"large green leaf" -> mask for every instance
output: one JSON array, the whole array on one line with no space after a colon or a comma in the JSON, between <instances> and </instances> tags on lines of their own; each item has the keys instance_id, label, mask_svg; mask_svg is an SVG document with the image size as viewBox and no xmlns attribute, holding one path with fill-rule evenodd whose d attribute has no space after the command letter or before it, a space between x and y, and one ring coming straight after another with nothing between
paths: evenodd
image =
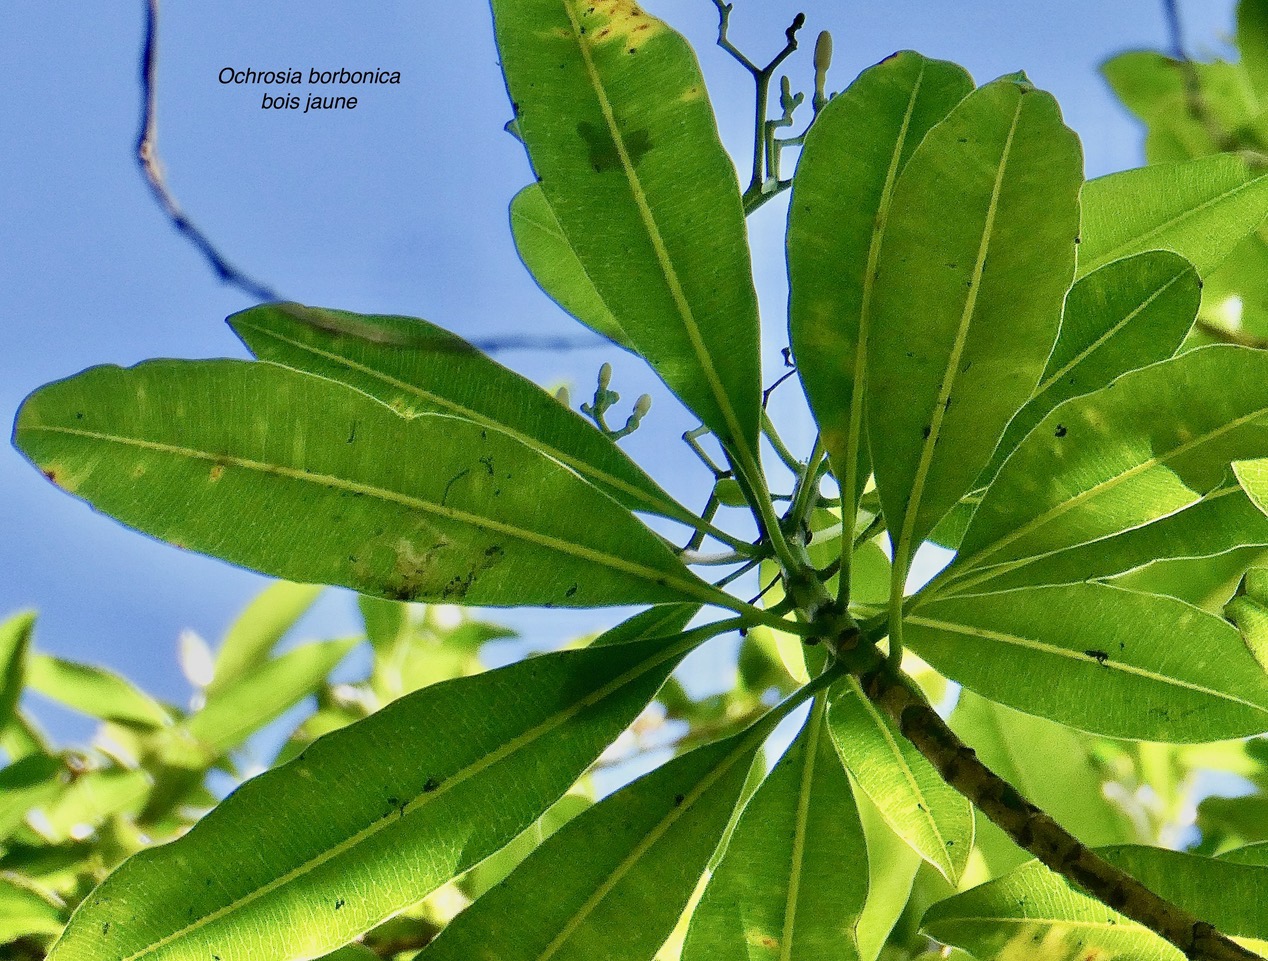
<instances>
[{"instance_id":1,"label":"large green leaf","mask_svg":"<svg viewBox=\"0 0 1268 961\"><path fill-rule=\"evenodd\" d=\"M1074 271L1082 161L1077 136L1063 125L1055 100L1022 80L1003 78L974 91L928 134L909 159L895 189L878 264L869 358L867 418L877 485L895 548L895 576L904 575L912 551L970 488L990 457L1010 419L1031 395L1057 336L1064 297Z\"/></svg>"},{"instance_id":2,"label":"large green leaf","mask_svg":"<svg viewBox=\"0 0 1268 961\"><path fill-rule=\"evenodd\" d=\"M942 673L989 699L1074 727L1109 736L1176 743L1220 740L1268 731L1268 679L1231 623L1172 598L1142 594L1096 583L1034 588L941 600L917 606L907 618L905 636L910 647Z\"/></svg>"},{"instance_id":3,"label":"large green leaf","mask_svg":"<svg viewBox=\"0 0 1268 961\"><path fill-rule=\"evenodd\" d=\"M208 692L214 692L264 663L274 648L316 600L321 590L320 586L282 581L268 587L251 601L228 629L216 654L213 678Z\"/></svg>"},{"instance_id":4,"label":"large green leaf","mask_svg":"<svg viewBox=\"0 0 1268 961\"><path fill-rule=\"evenodd\" d=\"M11 617L0 624L0 730L4 730L15 716L17 705L25 683L26 671L26 661L36 617L33 612L24 612Z\"/></svg>"},{"instance_id":5,"label":"large green leaf","mask_svg":"<svg viewBox=\"0 0 1268 961\"><path fill-rule=\"evenodd\" d=\"M49 655L35 654L28 659L27 682L30 688L73 709L94 717L127 725L156 728L171 724L171 717L167 709L130 682L118 675L99 667L67 661Z\"/></svg>"},{"instance_id":6,"label":"large green leaf","mask_svg":"<svg viewBox=\"0 0 1268 961\"><path fill-rule=\"evenodd\" d=\"M517 123L544 195L566 239L597 292L633 345L688 407L722 439L754 458L759 426L758 323L740 194L733 164L722 147L699 67L685 39L626 0L493 0L497 44Z\"/></svg>"},{"instance_id":7,"label":"large green leaf","mask_svg":"<svg viewBox=\"0 0 1268 961\"><path fill-rule=\"evenodd\" d=\"M975 751L983 762L1024 796L1069 829L1083 844L1102 845L1135 841L1136 835L1126 815L1106 798L1102 790L1102 774L1092 756L1090 740L1063 725L1019 712L962 689L948 724ZM998 875L1032 858L990 821L978 819L976 840L993 874Z\"/></svg>"},{"instance_id":8,"label":"large green leaf","mask_svg":"<svg viewBox=\"0 0 1268 961\"><path fill-rule=\"evenodd\" d=\"M1268 519L1235 482L1219 487L1191 506L1143 525L1104 539L1055 552L1012 570L1003 572L986 582L992 591L1043 584L1062 584L1115 576L1162 560L1213 557L1249 546L1268 546Z\"/></svg>"},{"instance_id":9,"label":"large green leaf","mask_svg":"<svg viewBox=\"0 0 1268 961\"><path fill-rule=\"evenodd\" d=\"M689 637L543 655L483 675L440 683L400 699L368 718L317 740L293 761L245 783L181 839L129 859L86 899L50 956L50 961L176 961L310 958L345 943L505 845L552 804L640 711L695 639Z\"/></svg>"},{"instance_id":10,"label":"large green leaf","mask_svg":"<svg viewBox=\"0 0 1268 961\"><path fill-rule=\"evenodd\" d=\"M1244 158L1222 154L1183 162L1152 165L1105 176L1088 182L1082 192L1083 221L1078 269L1080 277L1122 257L1154 249L1171 250L1191 261L1201 275L1215 269L1242 239L1256 229L1268 214L1268 176L1253 177Z\"/></svg>"},{"instance_id":11,"label":"large green leaf","mask_svg":"<svg viewBox=\"0 0 1268 961\"><path fill-rule=\"evenodd\" d=\"M931 937L971 952L982 961L1073 961L1090 957L1128 958L1132 961L1182 961L1184 954L1154 933L1071 887L1059 876L1033 860L1001 878L934 905L925 916L923 927ZM1268 869L1257 863L1243 864L1230 859L1213 859L1151 847L1121 846L1097 850L1099 854L1163 896L1262 953L1268 946L1268 912L1261 894L1268 878Z\"/></svg>"},{"instance_id":12,"label":"large green leaf","mask_svg":"<svg viewBox=\"0 0 1268 961\"><path fill-rule=\"evenodd\" d=\"M485 894L446 928L426 952L427 961L642 961L653 956L672 931L725 831L756 755L772 725L764 720L748 731L682 755L620 790L565 825L524 861L502 884Z\"/></svg>"},{"instance_id":13,"label":"large green leaf","mask_svg":"<svg viewBox=\"0 0 1268 961\"><path fill-rule=\"evenodd\" d=\"M1067 296L1059 335L1034 395L1010 422L991 462L977 482L984 487L997 473L1005 458L1056 405L1070 398L1100 389L1122 374L1171 357L1177 352L1192 326L1200 303L1202 283L1192 265L1177 255L1164 251L1151 251L1110 263L1078 281Z\"/></svg>"},{"instance_id":14,"label":"large green leaf","mask_svg":"<svg viewBox=\"0 0 1268 961\"><path fill-rule=\"evenodd\" d=\"M229 324L258 358L343 382L381 401L407 417L429 412L453 415L502 432L569 467L627 507L682 519L688 514L598 429L531 381L502 366L451 333L415 318L355 314L288 303L259 306L229 317Z\"/></svg>"},{"instance_id":15,"label":"large green leaf","mask_svg":"<svg viewBox=\"0 0 1268 961\"><path fill-rule=\"evenodd\" d=\"M817 704L796 740L749 801L729 841L725 853L693 914L682 956L683 961L760 961L776 957L786 961L817 961L824 958L859 959L855 930L868 895L867 852L861 823L849 783L825 726L823 706Z\"/></svg>"},{"instance_id":16,"label":"large green leaf","mask_svg":"<svg viewBox=\"0 0 1268 961\"><path fill-rule=\"evenodd\" d=\"M308 643L295 648L254 668L250 673L209 692L204 706L180 724L180 728L173 736L190 738L212 758L240 745L250 736L312 693L356 645L356 639Z\"/></svg>"},{"instance_id":17,"label":"large green leaf","mask_svg":"<svg viewBox=\"0 0 1268 961\"><path fill-rule=\"evenodd\" d=\"M41 389L24 402L15 430L15 443L54 483L92 503L99 510L165 540L291 580L349 586L363 593L412 600L434 599L485 605L545 604L575 606L716 599L719 594L689 573L655 534L572 471L500 432L457 418L430 414L406 421L378 402L331 381L270 364L232 361L151 361L133 368L99 367Z\"/></svg>"},{"instance_id":18,"label":"large green leaf","mask_svg":"<svg viewBox=\"0 0 1268 961\"><path fill-rule=\"evenodd\" d=\"M830 733L842 760L860 789L869 797L891 829L952 883L957 883L969 857L973 842L973 815L969 802L949 785L909 741L872 704L854 677L843 679L832 691L828 717Z\"/></svg>"},{"instance_id":19,"label":"large green leaf","mask_svg":"<svg viewBox=\"0 0 1268 961\"><path fill-rule=\"evenodd\" d=\"M531 184L517 193L510 206L510 221L515 244L522 260L542 290L580 322L627 349L633 349L629 339L599 293L564 233L544 192L538 184Z\"/></svg>"},{"instance_id":20,"label":"large green leaf","mask_svg":"<svg viewBox=\"0 0 1268 961\"><path fill-rule=\"evenodd\" d=\"M1122 376L1106 388L1059 405L1025 438L1000 471L974 515L953 564L937 579L938 591L950 582L960 591L1038 557L1115 535L1178 511L1194 503L1226 478L1229 462L1268 455L1268 354L1239 347L1212 345ZM993 570L973 571L988 564Z\"/></svg>"},{"instance_id":21,"label":"large green leaf","mask_svg":"<svg viewBox=\"0 0 1268 961\"><path fill-rule=\"evenodd\" d=\"M959 66L903 50L861 73L848 89L828 102L807 135L795 175L787 231L790 338L802 382L820 427L821 436L843 485L861 489L868 476L863 416L868 340L871 328L877 266L895 185L902 168L926 133L974 88L970 76Z\"/></svg>"},{"instance_id":22,"label":"large green leaf","mask_svg":"<svg viewBox=\"0 0 1268 961\"><path fill-rule=\"evenodd\" d=\"M907 908L916 875L924 862L914 850L893 832L872 802L862 793L855 794L866 838L869 868L868 899L856 929L859 952L865 961L876 961L891 932Z\"/></svg>"}]
</instances>

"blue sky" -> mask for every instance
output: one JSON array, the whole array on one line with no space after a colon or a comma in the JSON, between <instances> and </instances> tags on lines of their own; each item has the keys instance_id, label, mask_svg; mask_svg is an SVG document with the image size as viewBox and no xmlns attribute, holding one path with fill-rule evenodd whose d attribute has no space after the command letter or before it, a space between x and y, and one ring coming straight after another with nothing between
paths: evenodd
<instances>
[{"instance_id":1,"label":"blue sky","mask_svg":"<svg viewBox=\"0 0 1268 961\"><path fill-rule=\"evenodd\" d=\"M159 145L171 187L186 209L233 262L292 299L341 309L418 315L472 337L571 334L578 328L541 294L518 263L507 226L506 204L530 176L521 147L501 129L509 114L485 3L353 3L348 0L226 0L213 4L167 4L160 23ZM30 390L98 363L130 364L149 357L245 356L222 319L251 301L218 281L190 246L169 229L132 162L143 3L85 4L8 0L0 14L0 62L6 66L0 117L7 141L0 184L0 411L7 423ZM39 609L38 647L55 654L107 664L176 701L189 691L174 667L177 635L189 627L213 641L266 579L138 536L56 490L6 445L0 455L0 613ZM1089 177L1138 165L1142 131L1113 100L1094 68L1119 50L1166 44L1159 0L1070 0L1029 4L900 2L736 0L732 36L756 61L776 52L792 14L807 9L804 51L784 65L799 88L810 84L809 50L818 29L831 28L837 44L830 89L842 89L859 70L901 47L960 62L981 82L1020 68L1061 101L1068 123L1083 136ZM630 401L645 390L655 397L653 413L627 444L675 494L699 506L705 477L675 438L694 423L635 360L619 351L589 349L568 353L514 352L498 358L545 384L572 382L574 402L584 398L602 361L615 363L615 386ZM361 88L357 110L305 115L261 111L262 87L223 86L216 77L223 67L400 70L400 86ZM684 32L698 49L725 141L745 166L752 92L749 77L713 45L717 18L709 0L647 0L647 8ZM749 222L766 329L767 372L775 371L784 340L783 203L771 203ZM1181 8L1192 51L1217 53L1232 27L1232 0L1190 0ZM499 615L545 647L616 618L601 612ZM304 629L326 636L356 629L349 595L333 591ZM786 438L804 451L813 439L808 421L792 421ZM799 400L790 384L782 405L791 415Z\"/></svg>"}]
</instances>

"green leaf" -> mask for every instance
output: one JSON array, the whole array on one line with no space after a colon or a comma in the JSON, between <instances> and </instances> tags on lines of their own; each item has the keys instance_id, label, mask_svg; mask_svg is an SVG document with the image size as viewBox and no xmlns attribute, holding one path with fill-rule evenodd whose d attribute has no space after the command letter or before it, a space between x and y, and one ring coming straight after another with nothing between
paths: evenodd
<instances>
[{"instance_id":1,"label":"green leaf","mask_svg":"<svg viewBox=\"0 0 1268 961\"><path fill-rule=\"evenodd\" d=\"M376 657L386 655L395 648L409 628L408 607L403 603L360 595L358 599L358 605L365 627L368 641L375 650Z\"/></svg>"},{"instance_id":2,"label":"green leaf","mask_svg":"<svg viewBox=\"0 0 1268 961\"><path fill-rule=\"evenodd\" d=\"M172 737L192 739L212 759L240 745L250 736L314 692L330 673L357 644L357 640L336 640L302 645L260 665L244 676L208 694L206 705L183 722Z\"/></svg>"},{"instance_id":3,"label":"green leaf","mask_svg":"<svg viewBox=\"0 0 1268 961\"><path fill-rule=\"evenodd\" d=\"M1225 611L1226 615L1236 624L1251 653L1264 669L1268 671L1268 568L1253 568L1245 574L1242 592L1230 601Z\"/></svg>"},{"instance_id":4,"label":"green leaf","mask_svg":"<svg viewBox=\"0 0 1268 961\"><path fill-rule=\"evenodd\" d=\"M428 949L428 961L587 961L600 957L608 961L647 961L672 932L721 838L739 798L752 762L771 727L765 720L744 733L689 752L669 762L602 801L564 826L523 862L517 870L453 921Z\"/></svg>"},{"instance_id":5,"label":"green leaf","mask_svg":"<svg viewBox=\"0 0 1268 961\"><path fill-rule=\"evenodd\" d=\"M974 585L1056 551L1106 538L1174 513L1194 503L1224 480L1230 462L1268 454L1268 354L1239 347L1212 345L1124 375L1104 389L1060 404L1025 438L1000 471L974 515L954 563L926 590L970 590Z\"/></svg>"},{"instance_id":6,"label":"green leaf","mask_svg":"<svg viewBox=\"0 0 1268 961\"><path fill-rule=\"evenodd\" d=\"M1182 600L1211 614L1222 615L1225 606L1235 594L1248 569L1256 565L1268 563L1268 551L1261 547L1244 547L1214 557L1165 559L1108 580L1109 584L1139 592L1164 595Z\"/></svg>"},{"instance_id":7,"label":"green leaf","mask_svg":"<svg viewBox=\"0 0 1268 961\"><path fill-rule=\"evenodd\" d=\"M1151 251L1110 263L1078 281L1068 294L1058 339L1033 396L1010 422L990 464L978 480L978 486L985 486L995 477L1004 460L1042 419L1062 401L1098 390L1122 374L1171 357L1177 352L1192 326L1200 303L1202 283L1192 265L1179 256L1163 251Z\"/></svg>"},{"instance_id":8,"label":"green leaf","mask_svg":"<svg viewBox=\"0 0 1268 961\"><path fill-rule=\"evenodd\" d=\"M748 803L691 921L682 956L683 961L746 961L778 957L784 961L817 961L824 958L859 959L855 930L868 894L867 854L862 827L848 780L825 729L823 707L816 705L800 734Z\"/></svg>"},{"instance_id":9,"label":"green leaf","mask_svg":"<svg viewBox=\"0 0 1268 961\"><path fill-rule=\"evenodd\" d=\"M22 825L30 811L45 804L54 798L63 790L68 774L62 759L45 754L31 754L0 769L0 841L6 840Z\"/></svg>"},{"instance_id":10,"label":"green leaf","mask_svg":"<svg viewBox=\"0 0 1268 961\"><path fill-rule=\"evenodd\" d=\"M867 410L869 436L885 440L872 450L877 485L895 548L895 576L904 576L912 552L943 516L964 496L988 461L1010 419L1031 395L1057 336L1064 297L1074 271L1082 161L1078 138L1063 124L1054 98L1023 83L1002 78L973 92L924 138L906 165L896 187L879 259L870 347Z\"/></svg>"},{"instance_id":11,"label":"green leaf","mask_svg":"<svg viewBox=\"0 0 1268 961\"><path fill-rule=\"evenodd\" d=\"M213 679L208 689L210 693L222 688L265 662L274 648L317 599L321 590L319 586L281 581L266 588L243 611L227 631L216 655Z\"/></svg>"},{"instance_id":12,"label":"green leaf","mask_svg":"<svg viewBox=\"0 0 1268 961\"><path fill-rule=\"evenodd\" d=\"M25 612L13 616L0 624L0 731L4 730L15 717L18 702L25 684L26 670L26 661L36 618L35 612Z\"/></svg>"},{"instance_id":13,"label":"green leaf","mask_svg":"<svg viewBox=\"0 0 1268 961\"><path fill-rule=\"evenodd\" d=\"M1083 218L1077 275L1081 277L1117 259L1148 250L1166 249L1186 257L1202 275L1216 268L1242 239L1256 229L1268 214L1268 176L1253 177L1244 158L1223 154L1177 163L1158 164L1108 175L1088 182L1082 192Z\"/></svg>"},{"instance_id":14,"label":"green leaf","mask_svg":"<svg viewBox=\"0 0 1268 961\"><path fill-rule=\"evenodd\" d=\"M79 774L68 783L57 797L45 806L46 818L40 826L40 833L55 843L86 837L110 818L124 813L135 814L144 804L153 781L145 771L108 768Z\"/></svg>"},{"instance_id":15,"label":"green leaf","mask_svg":"<svg viewBox=\"0 0 1268 961\"><path fill-rule=\"evenodd\" d=\"M1240 0L1237 9L1236 45L1241 55L1241 64L1246 73L1258 101L1268 96L1268 7L1258 0Z\"/></svg>"},{"instance_id":16,"label":"green leaf","mask_svg":"<svg viewBox=\"0 0 1268 961\"><path fill-rule=\"evenodd\" d=\"M65 920L65 906L57 896L14 873L6 872L0 875L0 946L24 937L55 934L61 931Z\"/></svg>"},{"instance_id":17,"label":"green leaf","mask_svg":"<svg viewBox=\"0 0 1268 961\"><path fill-rule=\"evenodd\" d=\"M73 709L97 718L131 726L158 728L171 724L171 717L167 709L127 680L105 669L63 660L47 655L35 654L28 659L27 682L30 688Z\"/></svg>"},{"instance_id":18,"label":"green leaf","mask_svg":"<svg viewBox=\"0 0 1268 961\"><path fill-rule=\"evenodd\" d=\"M229 317L228 323L258 358L348 384L410 418L422 413L444 413L499 431L570 468L631 510L649 511L683 520L690 515L591 423L526 378L498 364L455 335L422 320L404 317L356 314L293 304L275 304L256 307Z\"/></svg>"},{"instance_id":19,"label":"green leaf","mask_svg":"<svg viewBox=\"0 0 1268 961\"><path fill-rule=\"evenodd\" d=\"M931 937L967 950L982 961L1001 959L1070 959L1097 956L1130 958L1134 961L1183 961L1181 952L1154 933L1078 891L1038 862L1033 860L1003 877L934 905L925 916L923 928ZM1268 944L1268 915L1261 894L1268 877L1265 867L1141 846L1121 846L1099 849L1097 853L1166 898L1202 918L1226 934L1250 941L1250 946L1261 953Z\"/></svg>"},{"instance_id":20,"label":"green leaf","mask_svg":"<svg viewBox=\"0 0 1268 961\"><path fill-rule=\"evenodd\" d=\"M689 408L723 440L754 459L759 427L758 323L742 207L734 166L721 145L698 64L686 40L659 21L627 2L568 0L493 0L497 44L517 124L543 192L561 230L600 297L636 349Z\"/></svg>"},{"instance_id":21,"label":"green leaf","mask_svg":"<svg viewBox=\"0 0 1268 961\"><path fill-rule=\"evenodd\" d=\"M1142 594L1096 583L1034 588L948 599L917 605L906 619L906 643L939 671L985 697L1066 725L1106 736L1176 743L1210 741L1268 731L1268 677L1247 650L1236 629L1226 621L1172 598Z\"/></svg>"},{"instance_id":22,"label":"green leaf","mask_svg":"<svg viewBox=\"0 0 1268 961\"><path fill-rule=\"evenodd\" d=\"M1103 794L1101 768L1092 756L1089 739L1066 727L989 701L963 689L948 723L988 767L1089 846L1136 841L1136 835L1128 818ZM992 823L983 819L977 825L977 842L993 874L998 875L1032 858Z\"/></svg>"},{"instance_id":23,"label":"green leaf","mask_svg":"<svg viewBox=\"0 0 1268 961\"><path fill-rule=\"evenodd\" d=\"M926 133L974 88L971 79L961 67L904 50L865 70L846 90L829 101L809 131L796 170L788 219L789 333L802 381L839 479L860 491L869 476L863 421L868 339L871 332L876 270L894 189L900 171Z\"/></svg>"},{"instance_id":24,"label":"green leaf","mask_svg":"<svg viewBox=\"0 0 1268 961\"><path fill-rule=\"evenodd\" d=\"M953 884L958 883L971 851L973 840L973 815L969 802L949 786L914 746L870 703L855 677L843 679L832 691L828 717L830 733L842 760L858 786L874 804L890 828Z\"/></svg>"},{"instance_id":25,"label":"green leaf","mask_svg":"<svg viewBox=\"0 0 1268 961\"><path fill-rule=\"evenodd\" d=\"M1268 519L1251 501L1236 482L1222 485L1191 506L1111 537L1059 551L1012 570L991 576L989 584L992 591L1044 584L1063 584L1110 577L1139 569L1161 560L1215 557L1244 547L1268 545Z\"/></svg>"},{"instance_id":26,"label":"green leaf","mask_svg":"<svg viewBox=\"0 0 1268 961\"><path fill-rule=\"evenodd\" d=\"M917 872L924 862L917 853L890 828L874 804L863 793L856 793L855 797L866 838L869 869L868 899L856 929L860 955L867 961L875 961L895 926L907 907Z\"/></svg>"},{"instance_id":27,"label":"green leaf","mask_svg":"<svg viewBox=\"0 0 1268 961\"><path fill-rule=\"evenodd\" d=\"M510 221L515 244L520 257L542 290L561 307L581 323L628 350L634 349L618 321L599 293L564 232L544 192L538 184L531 184L518 192L510 204Z\"/></svg>"},{"instance_id":28,"label":"green leaf","mask_svg":"<svg viewBox=\"0 0 1268 961\"><path fill-rule=\"evenodd\" d=\"M348 586L363 593L409 600L437 599L484 605L543 604L574 606L717 599L718 593L690 574L655 534L568 469L501 433L458 418L433 415L406 420L366 396L327 380L266 363L153 361L132 368L98 367L35 392L22 406L15 432L17 446L56 483L108 514L155 536L290 580Z\"/></svg>"},{"instance_id":29,"label":"green leaf","mask_svg":"<svg viewBox=\"0 0 1268 961\"><path fill-rule=\"evenodd\" d=\"M507 844L567 790L579 775L642 709L696 638L689 637L543 655L477 676L437 684L400 699L369 718L321 738L290 763L249 780L178 840L131 857L87 898L48 961L205 959L214 953L229 961L265 955L280 960L313 957L347 942ZM225 857L225 851L251 852L249 857Z\"/></svg>"}]
</instances>

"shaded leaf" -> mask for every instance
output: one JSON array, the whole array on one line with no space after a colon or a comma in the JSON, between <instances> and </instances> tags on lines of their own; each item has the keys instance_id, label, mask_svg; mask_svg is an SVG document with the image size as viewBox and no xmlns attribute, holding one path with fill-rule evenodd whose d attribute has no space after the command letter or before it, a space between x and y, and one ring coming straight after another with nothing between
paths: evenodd
<instances>
[{"instance_id":1,"label":"shaded leaf","mask_svg":"<svg viewBox=\"0 0 1268 961\"><path fill-rule=\"evenodd\" d=\"M959 881L973 844L973 815L969 802L949 786L915 747L870 702L854 677L843 679L832 691L828 715L829 729L837 750L858 787L867 795L891 829L953 884Z\"/></svg>"},{"instance_id":2,"label":"shaded leaf","mask_svg":"<svg viewBox=\"0 0 1268 961\"><path fill-rule=\"evenodd\" d=\"M634 350L629 339L598 291L562 229L544 192L538 184L531 184L518 192L510 204L510 221L516 248L525 265L543 291L578 321L628 350Z\"/></svg>"},{"instance_id":3,"label":"shaded leaf","mask_svg":"<svg viewBox=\"0 0 1268 961\"><path fill-rule=\"evenodd\" d=\"M1268 731L1268 679L1230 623L1177 600L1127 591L1104 584L1090 583L1034 588L942 600L916 606L907 618L905 636L910 647L935 668L979 694L1023 711L1106 736L1179 743L1238 737Z\"/></svg>"},{"instance_id":4,"label":"shaded leaf","mask_svg":"<svg viewBox=\"0 0 1268 961\"><path fill-rule=\"evenodd\" d=\"M926 133L974 88L970 76L959 66L904 50L865 70L845 91L831 99L808 132L795 172L787 235L790 339L800 375L838 478L860 492L869 475L863 417L868 339L871 331L876 271L894 189L900 171Z\"/></svg>"},{"instance_id":5,"label":"shaded leaf","mask_svg":"<svg viewBox=\"0 0 1268 961\"><path fill-rule=\"evenodd\" d=\"M438 599L485 605L542 604L573 606L716 599L718 593L690 574L655 534L568 469L501 433L458 418L433 415L404 420L374 400L327 380L265 363L152 361L127 370L102 366L41 389L26 400L17 419L16 443L53 481L108 514L163 539L291 580L346 585L363 593L409 600Z\"/></svg>"},{"instance_id":6,"label":"shaded leaf","mask_svg":"<svg viewBox=\"0 0 1268 961\"><path fill-rule=\"evenodd\" d=\"M65 922L66 907L55 895L11 872L0 873L0 946L27 936L57 934Z\"/></svg>"},{"instance_id":7,"label":"shaded leaf","mask_svg":"<svg viewBox=\"0 0 1268 961\"><path fill-rule=\"evenodd\" d=\"M517 123L544 195L580 264L634 347L690 409L722 439L755 460L759 421L758 324L740 195L734 167L721 144L698 65L687 42L659 20L624 2L585 3L575 0L493 0L497 44Z\"/></svg>"},{"instance_id":8,"label":"shaded leaf","mask_svg":"<svg viewBox=\"0 0 1268 961\"><path fill-rule=\"evenodd\" d=\"M1010 418L1030 398L1056 338L1064 299L1074 268L1083 162L1077 137L1064 125L1053 97L1007 77L975 90L924 138L908 162L896 186L878 266L869 365L867 412L869 436L886 440L872 451L877 486L895 548L895 570L905 574L911 553L947 512L968 492L994 450Z\"/></svg>"},{"instance_id":9,"label":"shaded leaf","mask_svg":"<svg viewBox=\"0 0 1268 961\"><path fill-rule=\"evenodd\" d=\"M823 706L816 705L798 737L748 802L692 918L682 956L683 961L780 958L789 961L816 961L823 958L859 958L855 929L867 898L867 854L862 827L849 783L825 726Z\"/></svg>"},{"instance_id":10,"label":"shaded leaf","mask_svg":"<svg viewBox=\"0 0 1268 961\"><path fill-rule=\"evenodd\" d=\"M695 639L689 637L546 655L473 677L441 683L399 700L364 720L320 739L290 763L247 781L178 841L132 856L87 898L50 955L50 961L108 961L126 958L246 957L307 958L331 950L406 907L510 841L553 803L641 710ZM251 852L249 857L225 858L225 851Z\"/></svg>"},{"instance_id":11,"label":"shaded leaf","mask_svg":"<svg viewBox=\"0 0 1268 961\"><path fill-rule=\"evenodd\" d=\"M7 840L23 823L29 811L42 806L60 793L68 779L66 767L60 758L44 754L31 754L0 769L0 841Z\"/></svg>"},{"instance_id":12,"label":"shaded leaf","mask_svg":"<svg viewBox=\"0 0 1268 961\"><path fill-rule=\"evenodd\" d=\"M228 323L258 358L339 381L366 393L409 418L424 413L449 414L504 433L569 467L628 508L684 519L690 514L667 494L595 426L528 379L500 365L455 335L422 320L404 317L356 314L293 304L260 305L229 317Z\"/></svg>"}]
</instances>

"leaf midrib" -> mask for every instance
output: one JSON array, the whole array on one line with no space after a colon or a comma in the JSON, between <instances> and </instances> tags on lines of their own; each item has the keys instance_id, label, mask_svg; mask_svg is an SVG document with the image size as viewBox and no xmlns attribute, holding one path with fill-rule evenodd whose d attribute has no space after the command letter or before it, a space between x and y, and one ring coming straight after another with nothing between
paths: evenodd
<instances>
[{"instance_id":1,"label":"leaf midrib","mask_svg":"<svg viewBox=\"0 0 1268 961\"><path fill-rule=\"evenodd\" d=\"M958 376L960 360L974 316L986 259L991 245L999 198L1014 139L1024 102L1019 93L1014 115L1002 151L985 218L977 257L971 277L971 284L933 410L929 434L925 437L904 516L899 542L895 551L892 587L891 607L900 602L917 519L934 453L946 413L946 405Z\"/></svg>"},{"instance_id":2,"label":"leaf midrib","mask_svg":"<svg viewBox=\"0 0 1268 961\"><path fill-rule=\"evenodd\" d=\"M409 814L538 740L586 709L593 706L662 664L684 653L699 641L698 632L693 632L678 643L653 656L566 708L442 781L434 790L418 795L401 809L401 816ZM389 827L399 823L400 817L378 820L350 837L269 883L132 954L119 961L135 961L201 929L242 908L318 868Z\"/></svg>"},{"instance_id":3,"label":"leaf midrib","mask_svg":"<svg viewBox=\"0 0 1268 961\"><path fill-rule=\"evenodd\" d=\"M1268 716L1268 708L1230 693L1210 688L1198 683L1167 676L1151 670L1108 657L1104 663L1095 662L1085 653L1005 632L913 615L905 619L910 624L1000 643L1072 660L1084 665L1095 664L1098 670L1112 670L1139 677L1165 686L1178 687L1250 708Z\"/></svg>"},{"instance_id":4,"label":"leaf midrib","mask_svg":"<svg viewBox=\"0 0 1268 961\"><path fill-rule=\"evenodd\" d=\"M386 385L410 394L464 419L507 435L528 447L534 449L563 464L579 474L638 498L656 512L669 511L669 505L638 487L588 462L577 458L539 439L526 434L502 422L493 419L457 402L428 391L420 386L401 380L386 373L353 360L347 356L296 340L263 326L244 323L263 335L379 380ZM680 517L683 509L670 513Z\"/></svg>"},{"instance_id":5,"label":"leaf midrib","mask_svg":"<svg viewBox=\"0 0 1268 961\"><path fill-rule=\"evenodd\" d=\"M554 537L365 483L353 481L327 474L310 473L302 469L267 463L233 455L212 453L165 443L54 425L30 425L22 428L24 432L57 433L197 460L241 468L331 489L353 492L444 518L450 521L513 537L530 544L580 559L660 586L667 585L684 592L685 596L712 604L719 600L703 582L686 581L671 572L660 571L627 561L622 558Z\"/></svg>"},{"instance_id":6,"label":"leaf midrib","mask_svg":"<svg viewBox=\"0 0 1268 961\"><path fill-rule=\"evenodd\" d=\"M792 961L793 947L801 880L804 863L811 797L825 710L825 703L821 695L813 705L806 731L806 741L802 748L805 752L800 780L795 817L794 834L780 945L780 961Z\"/></svg>"}]
</instances>

